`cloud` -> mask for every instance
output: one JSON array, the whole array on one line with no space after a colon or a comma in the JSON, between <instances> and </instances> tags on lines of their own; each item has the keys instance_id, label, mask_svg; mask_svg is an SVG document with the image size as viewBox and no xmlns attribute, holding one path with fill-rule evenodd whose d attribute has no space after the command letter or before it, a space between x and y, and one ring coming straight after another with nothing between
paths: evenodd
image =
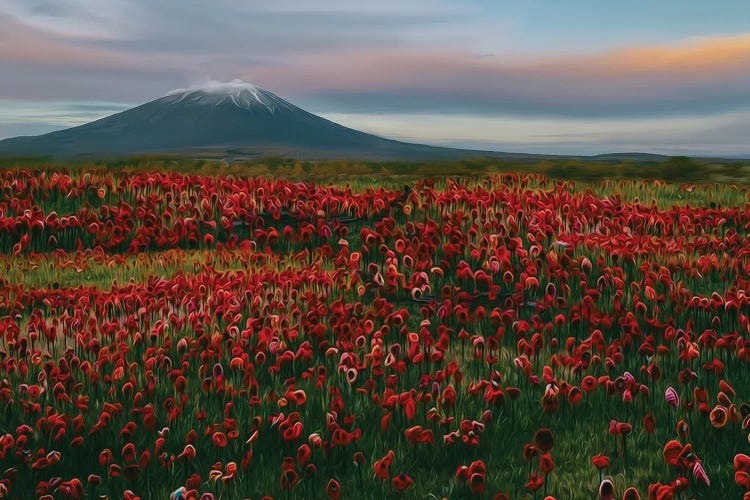
<instances>
[{"instance_id":1,"label":"cloud","mask_svg":"<svg viewBox=\"0 0 750 500\"><path fill-rule=\"evenodd\" d=\"M50 34L37 28L19 23L8 16L0 14L0 24L3 28L0 32L0 62L5 63L13 62L18 63L46 65L53 67L72 65L117 68L132 68L144 65L144 59L132 54L85 46L78 45L56 35Z\"/></svg>"},{"instance_id":2,"label":"cloud","mask_svg":"<svg viewBox=\"0 0 750 500\"><path fill-rule=\"evenodd\" d=\"M689 139L704 145L713 140L718 149L737 146L750 121L734 120L733 113L745 113L750 103L750 33L668 41L677 36L713 29L718 33L742 26L715 17L705 24L683 22L698 6L671 17L677 2L632 13L632 5L581 11L581 5L550 7L548 3L522 2L504 5L450 0L383 0L376 2L276 0L152 1L140 0L0 0L0 99L59 101L113 101L140 103L201 80L241 78L264 87L313 112L351 117L364 128L376 126L385 135L425 130L425 141L456 141L542 147L595 147L596 140L613 147L625 140L648 145L658 140L676 147ZM660 11L643 27L616 28L619 35L604 43L606 23L624 12L641 17L651 9ZM619 47L596 51L588 47L600 42ZM33 122L52 127L47 116ZM19 119L19 130L28 131L28 123ZM629 40L644 40L639 45L623 46ZM2 133L11 134L7 118ZM57 106L56 113L74 113Z\"/></svg>"},{"instance_id":3,"label":"cloud","mask_svg":"<svg viewBox=\"0 0 750 500\"><path fill-rule=\"evenodd\" d=\"M323 113L326 118L353 128L400 140L458 147L506 151L563 154L597 154L618 151L638 151L668 154L711 155L750 155L747 139L750 133L750 109L708 116L700 115L675 117L589 118L507 116L483 116L456 114L379 114Z\"/></svg>"},{"instance_id":4,"label":"cloud","mask_svg":"<svg viewBox=\"0 0 750 500\"><path fill-rule=\"evenodd\" d=\"M372 3L354 3L342 0L323 0L314 6L295 0L275 2L218 0L209 4L196 0L149 2L142 0L75 0L61 4L46 0L0 0L0 21L5 29L0 34L0 59L5 75L0 75L0 97L44 98L43 81L49 81L47 98L84 99L93 91L96 99L147 100L202 78L229 80L239 77L267 88L315 111L371 113L445 113L495 116L513 114L556 116L653 116L727 112L750 99L750 34L690 39L671 44L636 46L589 53L538 56L481 55L476 48L478 39L489 36L488 23L481 20L475 6L422 0L388 0Z\"/></svg>"},{"instance_id":5,"label":"cloud","mask_svg":"<svg viewBox=\"0 0 750 500\"><path fill-rule=\"evenodd\" d=\"M167 90L184 85L186 78L183 73L167 68L148 69L109 67L70 65L49 66L22 62L0 62L0 99L51 101L112 101L137 104L163 96Z\"/></svg>"},{"instance_id":6,"label":"cloud","mask_svg":"<svg viewBox=\"0 0 750 500\"><path fill-rule=\"evenodd\" d=\"M466 18L465 8L452 7L442 1L408 0L382 0L378 2L357 3L340 0L316 1L314 6L298 0L280 2L217 0L208 3L201 0L164 1L156 2L141 0L72 0L63 7L51 0L0 0L0 12L4 11L20 22L37 29L74 38L79 42L122 51L157 52L167 54L183 54L188 50L193 56L241 54L272 58L289 53L303 53L343 46L351 47L396 46L403 45L412 31L429 32L440 38L441 28Z\"/></svg>"},{"instance_id":7,"label":"cloud","mask_svg":"<svg viewBox=\"0 0 750 500\"><path fill-rule=\"evenodd\" d=\"M118 33L123 33L132 28L129 22L137 11L132 3L124 0L67 0L63 1L53 0L0 0L0 12L20 23L40 32L82 40L87 39L109 39L117 37Z\"/></svg>"},{"instance_id":8,"label":"cloud","mask_svg":"<svg viewBox=\"0 0 750 500\"><path fill-rule=\"evenodd\" d=\"M259 84L291 93L301 93L319 107L356 112L455 112L489 114L525 113L574 116L643 115L728 111L750 98L750 34L738 36L692 40L676 45L620 49L601 53L549 58L505 58L493 56L479 56L459 50L397 50L343 51L293 60L284 66L254 68L248 71Z\"/></svg>"},{"instance_id":9,"label":"cloud","mask_svg":"<svg viewBox=\"0 0 750 500\"><path fill-rule=\"evenodd\" d=\"M83 124L127 109L131 106L118 103L104 102L50 102L10 100L0 99L0 139L22 135L36 135Z\"/></svg>"}]
</instances>

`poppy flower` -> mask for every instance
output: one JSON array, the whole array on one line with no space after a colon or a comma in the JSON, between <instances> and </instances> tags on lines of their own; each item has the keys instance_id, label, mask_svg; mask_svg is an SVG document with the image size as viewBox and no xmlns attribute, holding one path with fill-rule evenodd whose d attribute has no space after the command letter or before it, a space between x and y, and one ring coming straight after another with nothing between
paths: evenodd
<instances>
[{"instance_id":1,"label":"poppy flower","mask_svg":"<svg viewBox=\"0 0 750 500\"><path fill-rule=\"evenodd\" d=\"M551 450L554 446L554 436L551 430L547 428L541 428L535 432L534 439L534 443L537 448L543 452L547 452Z\"/></svg>"},{"instance_id":2,"label":"poppy flower","mask_svg":"<svg viewBox=\"0 0 750 500\"><path fill-rule=\"evenodd\" d=\"M339 482L332 478L328 482L326 488L326 493L327 497L331 500L339 500L341 493L341 488Z\"/></svg>"},{"instance_id":3,"label":"poppy flower","mask_svg":"<svg viewBox=\"0 0 750 500\"><path fill-rule=\"evenodd\" d=\"M469 487L471 492L476 495L481 495L484 493L486 485L485 482L485 475L477 472L470 474L469 481Z\"/></svg>"},{"instance_id":4,"label":"poppy flower","mask_svg":"<svg viewBox=\"0 0 750 500\"><path fill-rule=\"evenodd\" d=\"M582 399L583 394L580 388L574 386L570 388L567 395L569 403L574 406L580 403Z\"/></svg>"},{"instance_id":5,"label":"poppy flower","mask_svg":"<svg viewBox=\"0 0 750 500\"><path fill-rule=\"evenodd\" d=\"M456 473L456 478L464 481L468 480L470 472L469 471L469 467L465 465L461 465L457 468Z\"/></svg>"},{"instance_id":6,"label":"poppy flower","mask_svg":"<svg viewBox=\"0 0 750 500\"><path fill-rule=\"evenodd\" d=\"M680 458L683 451L683 445L679 441L675 440L670 440L665 446L663 450L663 456L666 463L671 467L676 468L680 466Z\"/></svg>"},{"instance_id":7,"label":"poppy flower","mask_svg":"<svg viewBox=\"0 0 750 500\"><path fill-rule=\"evenodd\" d=\"M655 418L652 413L648 413L643 417L643 421L644 430L647 434L651 434L655 432L656 422Z\"/></svg>"},{"instance_id":8,"label":"poppy flower","mask_svg":"<svg viewBox=\"0 0 750 500\"><path fill-rule=\"evenodd\" d=\"M395 458L394 452L389 450L388 454L374 463L375 476L383 480L387 480L390 476L389 469L393 462Z\"/></svg>"},{"instance_id":9,"label":"poppy flower","mask_svg":"<svg viewBox=\"0 0 750 500\"><path fill-rule=\"evenodd\" d=\"M640 494L636 488L634 487L628 487L623 494L623 500L640 500Z\"/></svg>"},{"instance_id":10,"label":"poppy flower","mask_svg":"<svg viewBox=\"0 0 750 500\"><path fill-rule=\"evenodd\" d=\"M601 481L598 491L599 497L602 500L615 500L614 489L614 483L608 478L606 478Z\"/></svg>"},{"instance_id":11,"label":"poppy flower","mask_svg":"<svg viewBox=\"0 0 750 500\"><path fill-rule=\"evenodd\" d=\"M529 493L533 493L539 490L544 485L545 481L544 477L541 476L534 472L531 472L527 481L525 484L525 488Z\"/></svg>"},{"instance_id":12,"label":"poppy flower","mask_svg":"<svg viewBox=\"0 0 750 500\"><path fill-rule=\"evenodd\" d=\"M596 455L591 458L591 462L596 469L600 470L608 467L610 462L609 457L605 455Z\"/></svg>"},{"instance_id":13,"label":"poppy flower","mask_svg":"<svg viewBox=\"0 0 750 500\"><path fill-rule=\"evenodd\" d=\"M654 483L649 485L648 494L648 499L659 500L673 500L675 493L675 489L673 485L664 485L660 483Z\"/></svg>"},{"instance_id":14,"label":"poppy flower","mask_svg":"<svg viewBox=\"0 0 750 500\"><path fill-rule=\"evenodd\" d=\"M213 432L212 438L212 442L215 447L219 448L223 448L227 446L228 442L227 436L222 432Z\"/></svg>"},{"instance_id":15,"label":"poppy flower","mask_svg":"<svg viewBox=\"0 0 750 500\"><path fill-rule=\"evenodd\" d=\"M306 444L302 444L297 450L297 462L300 466L304 466L310 461L312 454L310 447Z\"/></svg>"},{"instance_id":16,"label":"poppy flower","mask_svg":"<svg viewBox=\"0 0 750 500\"><path fill-rule=\"evenodd\" d=\"M555 464L550 453L546 452L540 456L540 460L539 467L543 473L548 474L552 472L555 468Z\"/></svg>"},{"instance_id":17,"label":"poppy flower","mask_svg":"<svg viewBox=\"0 0 750 500\"><path fill-rule=\"evenodd\" d=\"M395 490L400 493L406 490L411 487L414 483L412 478L408 475L402 472L392 478L392 485Z\"/></svg>"},{"instance_id":18,"label":"poppy flower","mask_svg":"<svg viewBox=\"0 0 750 500\"><path fill-rule=\"evenodd\" d=\"M597 389L598 383L595 377L590 375L586 375L581 382L581 388L584 392L588 393L592 393Z\"/></svg>"},{"instance_id":19,"label":"poppy flower","mask_svg":"<svg viewBox=\"0 0 750 500\"><path fill-rule=\"evenodd\" d=\"M679 476L673 480L671 484L672 489L676 493L680 493L686 491L690 486L686 477Z\"/></svg>"},{"instance_id":20,"label":"poppy flower","mask_svg":"<svg viewBox=\"0 0 750 500\"><path fill-rule=\"evenodd\" d=\"M305 469L304 474L307 479L312 478L316 476L317 474L317 467L312 463L308 463L305 467Z\"/></svg>"},{"instance_id":21,"label":"poppy flower","mask_svg":"<svg viewBox=\"0 0 750 500\"><path fill-rule=\"evenodd\" d=\"M717 429L720 429L726 426L729 416L728 410L724 407L720 405L716 405L710 414L710 421L712 426Z\"/></svg>"},{"instance_id":22,"label":"poppy flower","mask_svg":"<svg viewBox=\"0 0 750 500\"><path fill-rule=\"evenodd\" d=\"M523 454L524 460L528 462L532 460L536 456L540 455L540 450L533 444L528 443L524 445Z\"/></svg>"},{"instance_id":23,"label":"poppy flower","mask_svg":"<svg viewBox=\"0 0 750 500\"><path fill-rule=\"evenodd\" d=\"M294 489L297 484L299 480L299 474L293 469L284 469L280 477L280 485L283 490L289 490Z\"/></svg>"},{"instance_id":24,"label":"poppy flower","mask_svg":"<svg viewBox=\"0 0 750 500\"><path fill-rule=\"evenodd\" d=\"M684 441L689 436L690 430L688 423L681 419L678 423L676 428L678 436Z\"/></svg>"}]
</instances>

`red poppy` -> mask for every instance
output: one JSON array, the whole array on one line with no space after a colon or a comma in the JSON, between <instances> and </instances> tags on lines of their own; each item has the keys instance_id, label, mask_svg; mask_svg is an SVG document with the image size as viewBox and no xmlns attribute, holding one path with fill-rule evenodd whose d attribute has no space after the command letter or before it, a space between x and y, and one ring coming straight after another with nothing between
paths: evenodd
<instances>
[{"instance_id":1,"label":"red poppy","mask_svg":"<svg viewBox=\"0 0 750 500\"><path fill-rule=\"evenodd\" d=\"M679 441L675 440L670 440L665 446L663 452L663 456L666 463L671 467L675 468L680 466L680 457L682 453L683 449L683 445Z\"/></svg>"},{"instance_id":2,"label":"red poppy","mask_svg":"<svg viewBox=\"0 0 750 500\"><path fill-rule=\"evenodd\" d=\"M628 487L623 494L623 500L640 500L640 494L636 488L634 487Z\"/></svg>"},{"instance_id":3,"label":"red poppy","mask_svg":"<svg viewBox=\"0 0 750 500\"><path fill-rule=\"evenodd\" d=\"M402 472L392 478L392 485L394 489L398 492L402 492L411 487L414 483L412 478L406 474Z\"/></svg>"},{"instance_id":4,"label":"red poppy","mask_svg":"<svg viewBox=\"0 0 750 500\"><path fill-rule=\"evenodd\" d=\"M378 460L374 464L375 476L383 480L387 480L390 476L389 469L393 462L395 458L394 452L389 450L388 454L384 457Z\"/></svg>"},{"instance_id":5,"label":"red poppy","mask_svg":"<svg viewBox=\"0 0 750 500\"><path fill-rule=\"evenodd\" d=\"M655 418L652 413L647 413L643 418L643 424L645 433L651 434L655 432L656 422Z\"/></svg>"},{"instance_id":6,"label":"red poppy","mask_svg":"<svg viewBox=\"0 0 750 500\"><path fill-rule=\"evenodd\" d=\"M600 500L615 500L614 491L614 484L610 479L606 478L601 481L598 492Z\"/></svg>"},{"instance_id":7,"label":"red poppy","mask_svg":"<svg viewBox=\"0 0 750 500\"><path fill-rule=\"evenodd\" d=\"M341 495L341 488L339 482L332 478L328 482L326 488L326 493L327 497L331 500L338 500Z\"/></svg>"},{"instance_id":8,"label":"red poppy","mask_svg":"<svg viewBox=\"0 0 750 500\"><path fill-rule=\"evenodd\" d=\"M297 484L299 480L299 474L293 469L283 469L280 479L280 485L283 490L289 490L294 489Z\"/></svg>"},{"instance_id":9,"label":"red poppy","mask_svg":"<svg viewBox=\"0 0 750 500\"><path fill-rule=\"evenodd\" d=\"M595 377L590 375L586 375L581 381L581 388L584 392L588 393L592 393L597 389L598 383Z\"/></svg>"},{"instance_id":10,"label":"red poppy","mask_svg":"<svg viewBox=\"0 0 750 500\"><path fill-rule=\"evenodd\" d=\"M555 466L554 460L552 458L551 454L547 452L547 453L540 455L540 461L539 465L540 469L543 473L548 474L554 470Z\"/></svg>"},{"instance_id":11,"label":"red poppy","mask_svg":"<svg viewBox=\"0 0 750 500\"><path fill-rule=\"evenodd\" d=\"M710 412L710 419L711 423L714 428L719 429L725 427L729 419L729 412L724 406L718 405Z\"/></svg>"},{"instance_id":12,"label":"red poppy","mask_svg":"<svg viewBox=\"0 0 750 500\"><path fill-rule=\"evenodd\" d=\"M534 442L536 447L543 452L547 452L551 450L554 446L555 441L554 436L551 430L547 428L542 428L537 430L534 436Z\"/></svg>"},{"instance_id":13,"label":"red poppy","mask_svg":"<svg viewBox=\"0 0 750 500\"><path fill-rule=\"evenodd\" d=\"M469 484L470 490L473 494L478 495L482 495L484 492L486 487L485 480L485 475L478 473L472 473L469 478Z\"/></svg>"},{"instance_id":14,"label":"red poppy","mask_svg":"<svg viewBox=\"0 0 750 500\"><path fill-rule=\"evenodd\" d=\"M539 475L535 472L531 472L527 481L525 485L525 488L528 492L533 493L539 490L543 486L545 482L544 477Z\"/></svg>"},{"instance_id":15,"label":"red poppy","mask_svg":"<svg viewBox=\"0 0 750 500\"><path fill-rule=\"evenodd\" d=\"M528 443L524 445L523 454L524 460L528 462L540 454L540 450L533 444Z\"/></svg>"},{"instance_id":16,"label":"red poppy","mask_svg":"<svg viewBox=\"0 0 750 500\"><path fill-rule=\"evenodd\" d=\"M228 440L226 435L222 432L213 432L212 438L212 442L214 446L218 448L223 448L227 446Z\"/></svg>"},{"instance_id":17,"label":"red poppy","mask_svg":"<svg viewBox=\"0 0 750 500\"><path fill-rule=\"evenodd\" d=\"M690 431L690 429L688 423L681 419L677 424L676 430L678 435L682 440L686 440L689 435Z\"/></svg>"},{"instance_id":18,"label":"red poppy","mask_svg":"<svg viewBox=\"0 0 750 500\"><path fill-rule=\"evenodd\" d=\"M306 444L301 444L297 450L297 462L300 466L304 466L310 461L312 454L310 447Z\"/></svg>"},{"instance_id":19,"label":"red poppy","mask_svg":"<svg viewBox=\"0 0 750 500\"><path fill-rule=\"evenodd\" d=\"M605 455L596 455L591 458L591 462L596 469L600 470L608 467L610 462L609 457Z\"/></svg>"}]
</instances>

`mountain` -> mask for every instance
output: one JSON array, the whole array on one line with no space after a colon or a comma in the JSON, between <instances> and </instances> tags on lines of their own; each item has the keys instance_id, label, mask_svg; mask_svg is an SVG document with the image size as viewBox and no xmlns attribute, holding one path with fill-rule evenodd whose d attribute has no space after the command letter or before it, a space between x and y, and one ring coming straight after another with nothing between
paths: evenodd
<instances>
[{"instance_id":1,"label":"mountain","mask_svg":"<svg viewBox=\"0 0 750 500\"><path fill-rule=\"evenodd\" d=\"M228 83L215 83L200 88L175 90L163 97L128 110L79 126L38 136L19 137L0 141L0 156L47 156L60 158L111 157L149 154L221 154L235 156L287 156L310 159L389 159L412 160L453 159L476 156L499 155L492 152L435 147L390 140L345 127L305 111L265 89L236 80ZM540 157L536 155L508 154L502 156L515 158Z\"/></svg>"}]
</instances>

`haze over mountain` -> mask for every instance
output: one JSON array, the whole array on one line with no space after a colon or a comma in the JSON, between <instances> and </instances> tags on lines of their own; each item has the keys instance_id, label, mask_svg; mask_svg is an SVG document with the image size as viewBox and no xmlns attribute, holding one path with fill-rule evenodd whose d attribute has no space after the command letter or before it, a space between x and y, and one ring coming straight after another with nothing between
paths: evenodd
<instances>
[{"instance_id":1,"label":"haze over mountain","mask_svg":"<svg viewBox=\"0 0 750 500\"><path fill-rule=\"evenodd\" d=\"M158 99L125 111L79 126L36 136L17 137L0 141L0 155L9 156L31 155L63 158L121 156L148 154L190 154L213 153L250 156L280 155L300 158L395 159L447 159L494 154L490 152L437 147L401 142L387 139L345 127L305 111L267 90L238 80L225 83L214 82L201 88L177 89ZM524 157L530 155L510 154L507 156Z\"/></svg>"}]
</instances>

